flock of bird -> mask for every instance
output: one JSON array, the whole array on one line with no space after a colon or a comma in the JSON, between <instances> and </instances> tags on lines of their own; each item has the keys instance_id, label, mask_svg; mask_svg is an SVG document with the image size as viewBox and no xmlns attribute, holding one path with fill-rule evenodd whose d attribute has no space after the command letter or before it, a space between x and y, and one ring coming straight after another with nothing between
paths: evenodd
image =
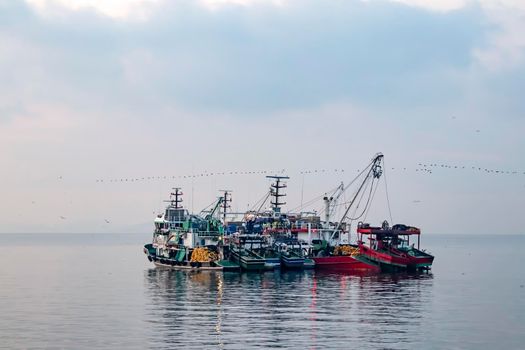
<instances>
[{"instance_id":1,"label":"flock of bird","mask_svg":"<svg viewBox=\"0 0 525 350\"><path fill-rule=\"evenodd\" d=\"M288 174L287 169L280 169L276 170L235 171L227 171L211 172L205 171L198 174L159 176L115 178L105 179L101 178L94 180L98 183L126 183L144 181L164 180L185 179L192 179L219 176L261 175L280 174ZM417 163L417 166L407 167L389 167L385 170L398 172L413 171L417 173L430 175L439 170L467 170L486 173L487 174L510 175L525 175L525 171L493 169L478 166L458 165L439 163ZM336 174L352 173L351 171L343 169L338 168L334 169L314 169L302 170L297 173L303 176L309 175ZM110 219L103 219L106 224L110 223ZM66 216L60 216L60 220L66 220ZM421 200L414 200L413 203L421 203ZM62 181L62 175L57 178ZM361 172L358 168L357 173Z\"/></svg>"},{"instance_id":2,"label":"flock of bird","mask_svg":"<svg viewBox=\"0 0 525 350\"><path fill-rule=\"evenodd\" d=\"M156 176L115 178L106 179L100 178L94 181L98 183L118 183L163 180L186 179L192 179L219 176L259 175L282 174L289 174L290 172L285 169L277 170L236 171L231 171L209 172L207 171L197 174ZM493 169L485 168L474 166L431 163L430 164L418 163L417 166L409 167L390 167L384 170L395 171L415 171L416 173L431 174L438 169L464 169L494 174L520 175L525 175L525 171ZM303 176L307 175L326 174L330 173L335 174L340 174L352 172L344 169L309 169L297 172ZM361 170L357 168L356 172L359 173Z\"/></svg>"},{"instance_id":3,"label":"flock of bird","mask_svg":"<svg viewBox=\"0 0 525 350\"><path fill-rule=\"evenodd\" d=\"M180 175L156 176L123 178L101 179L96 179L95 181L100 183L107 182L131 182L144 181L159 180L182 179L202 178L206 177L219 176L242 175L261 175L278 174L282 174L286 172L286 169L282 169L278 170L268 170L248 171L210 172L205 171L205 172L197 174Z\"/></svg>"},{"instance_id":4,"label":"flock of bird","mask_svg":"<svg viewBox=\"0 0 525 350\"><path fill-rule=\"evenodd\" d=\"M525 171L522 172L514 170L515 171L508 170L492 169L473 166L458 165L440 164L435 163L427 164L419 163L420 170L426 170L432 172L432 169L464 169L478 171L482 171L486 173L500 174L513 175L519 175L517 174L525 175Z\"/></svg>"}]
</instances>

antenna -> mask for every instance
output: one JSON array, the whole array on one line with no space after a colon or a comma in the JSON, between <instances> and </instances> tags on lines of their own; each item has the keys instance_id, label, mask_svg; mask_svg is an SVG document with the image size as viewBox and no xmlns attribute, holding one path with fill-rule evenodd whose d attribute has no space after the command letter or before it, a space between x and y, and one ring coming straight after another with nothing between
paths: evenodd
<instances>
[{"instance_id":1,"label":"antenna","mask_svg":"<svg viewBox=\"0 0 525 350\"><path fill-rule=\"evenodd\" d=\"M230 202L231 203L232 202L231 193L233 191L229 190L220 190L220 192L223 192L222 209L223 219L223 223L227 222L226 221L226 217L227 209L231 208Z\"/></svg>"},{"instance_id":2,"label":"antenna","mask_svg":"<svg viewBox=\"0 0 525 350\"><path fill-rule=\"evenodd\" d=\"M270 191L270 195L274 197L274 200L270 202L272 203L274 213L280 213L280 206L286 204L286 202L280 202L280 197L283 197L287 195L283 193L280 193L280 190L286 188L287 186L286 184L282 184L280 180L289 179L289 177L287 176L266 176L266 178L268 178L275 179L275 183L271 184Z\"/></svg>"},{"instance_id":3,"label":"antenna","mask_svg":"<svg viewBox=\"0 0 525 350\"><path fill-rule=\"evenodd\" d=\"M168 202L176 209L181 209L182 207L181 203L183 202L182 197L183 193L181 192L181 188L177 187L172 189L173 192L170 193L170 199L163 202Z\"/></svg>"}]
</instances>

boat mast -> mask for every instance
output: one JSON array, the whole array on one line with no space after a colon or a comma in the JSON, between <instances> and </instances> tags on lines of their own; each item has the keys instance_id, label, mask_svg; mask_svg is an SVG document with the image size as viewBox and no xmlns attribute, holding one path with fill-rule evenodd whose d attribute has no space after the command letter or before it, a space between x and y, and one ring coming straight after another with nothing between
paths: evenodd
<instances>
[{"instance_id":1,"label":"boat mast","mask_svg":"<svg viewBox=\"0 0 525 350\"><path fill-rule=\"evenodd\" d=\"M226 214L228 209L232 207L231 206L230 204L232 200L231 195L232 190L220 190L222 193L223 191L222 208L223 224L227 223L226 222Z\"/></svg>"},{"instance_id":2,"label":"boat mast","mask_svg":"<svg viewBox=\"0 0 525 350\"><path fill-rule=\"evenodd\" d=\"M280 193L280 190L286 188L287 186L286 184L282 183L281 184L281 180L288 179L290 178L287 176L266 176L266 178L268 178L275 179L275 183L271 184L270 191L270 195L274 197L274 201L271 201L273 212L278 215L281 211L281 210L280 206L286 204L286 202L280 202L280 197L283 197L287 195L283 193Z\"/></svg>"},{"instance_id":3,"label":"boat mast","mask_svg":"<svg viewBox=\"0 0 525 350\"><path fill-rule=\"evenodd\" d=\"M172 207L173 207L176 209L181 209L182 207L181 203L183 202L182 197L183 193L181 192L181 188L177 187L171 189L175 192L171 192L170 195L170 200L165 202L170 202Z\"/></svg>"},{"instance_id":4,"label":"boat mast","mask_svg":"<svg viewBox=\"0 0 525 350\"><path fill-rule=\"evenodd\" d=\"M331 204L334 199L334 197L332 196L328 197L328 196L323 197L323 198L325 205L325 228L329 228L330 216L330 212Z\"/></svg>"},{"instance_id":5,"label":"boat mast","mask_svg":"<svg viewBox=\"0 0 525 350\"><path fill-rule=\"evenodd\" d=\"M342 181L333 194L332 194L329 198L327 194L323 199L325 203L325 228L329 228L330 224L330 219L334 211L338 201L342 194L344 193L345 189L343 182Z\"/></svg>"}]
</instances>

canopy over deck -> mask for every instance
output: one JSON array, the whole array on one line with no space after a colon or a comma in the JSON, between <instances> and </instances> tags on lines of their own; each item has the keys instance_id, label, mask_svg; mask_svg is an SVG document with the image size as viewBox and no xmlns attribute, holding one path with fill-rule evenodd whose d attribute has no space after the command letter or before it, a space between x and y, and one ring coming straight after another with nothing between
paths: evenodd
<instances>
[{"instance_id":1,"label":"canopy over deck","mask_svg":"<svg viewBox=\"0 0 525 350\"><path fill-rule=\"evenodd\" d=\"M411 235L420 235L421 231L419 229L415 228L411 228L407 230L385 229L384 229L377 227L370 227L368 228L359 228L358 227L357 232L361 234L376 235L388 236Z\"/></svg>"}]
</instances>

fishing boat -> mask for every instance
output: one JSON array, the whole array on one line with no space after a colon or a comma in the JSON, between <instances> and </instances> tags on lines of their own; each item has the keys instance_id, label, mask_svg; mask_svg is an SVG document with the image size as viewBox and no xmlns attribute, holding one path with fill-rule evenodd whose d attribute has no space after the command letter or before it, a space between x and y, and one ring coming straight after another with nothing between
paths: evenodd
<instances>
[{"instance_id":1,"label":"fishing boat","mask_svg":"<svg viewBox=\"0 0 525 350\"><path fill-rule=\"evenodd\" d=\"M360 236L359 241L359 253L362 260L364 261L377 263L380 268L384 271L399 270L428 270L433 264L434 256L420 249L420 237L421 233L418 228L404 225L395 225L390 227L387 221L384 221L381 227L373 227L365 223L359 223L357 231ZM417 249L414 243L410 244L410 237L417 236ZM364 241L363 236L368 236L368 242Z\"/></svg>"},{"instance_id":2,"label":"fishing boat","mask_svg":"<svg viewBox=\"0 0 525 350\"><path fill-rule=\"evenodd\" d=\"M223 248L224 229L222 223L215 215L223 202L222 197L214 202L211 210L204 210L198 215L189 214L187 210L182 207L182 193L180 188L174 188L169 200L165 201L168 205L163 213L158 215L154 221L155 228L153 234L152 243L145 244L143 250L149 261L160 267L166 267L181 270L221 270L234 268L231 263L225 263Z\"/></svg>"},{"instance_id":3,"label":"fishing boat","mask_svg":"<svg viewBox=\"0 0 525 350\"><path fill-rule=\"evenodd\" d=\"M297 239L293 238L289 238L285 239L281 238L273 244L279 254L282 267L289 269L301 269L304 267L305 259L302 253L301 245Z\"/></svg>"},{"instance_id":4,"label":"fishing boat","mask_svg":"<svg viewBox=\"0 0 525 350\"><path fill-rule=\"evenodd\" d=\"M305 258L301 256L294 252L285 252L280 254L281 263L284 268L291 269L300 269L304 268L305 260Z\"/></svg>"},{"instance_id":5,"label":"fishing boat","mask_svg":"<svg viewBox=\"0 0 525 350\"><path fill-rule=\"evenodd\" d=\"M273 270L280 269L281 267L281 261L280 254L272 247L265 247L259 250L256 250L257 255L258 254L265 259L265 269L268 270Z\"/></svg>"},{"instance_id":6,"label":"fishing boat","mask_svg":"<svg viewBox=\"0 0 525 350\"><path fill-rule=\"evenodd\" d=\"M332 250L328 249L329 253L325 254L327 250L327 243L319 240L314 240L314 252L318 253L316 256L312 257L315 263L316 268L319 269L337 271L358 271L367 270L371 272L374 271L379 271L379 267L373 263L359 260L359 250L357 246L348 244L346 245L338 245Z\"/></svg>"},{"instance_id":7,"label":"fishing boat","mask_svg":"<svg viewBox=\"0 0 525 350\"><path fill-rule=\"evenodd\" d=\"M312 223L308 223L307 240L311 242L311 248L309 256L315 263L316 269L331 270L358 271L366 270L372 272L376 272L380 270L377 263L359 258L360 252L357 244L350 244L350 228L353 218L349 218L349 213L352 208L359 207L364 193L367 189L377 187L377 182L382 174L382 167L383 155L379 153L372 160L364 170L351 182L353 183L362 177L360 184L352 199L349 202L340 220L332 223L331 218L335 213L338 206L338 201L348 188L341 183L331 195L326 195L323 197L325 218L324 222L319 222L316 227L312 229ZM371 197L371 190L368 199L366 203L364 212L366 212L367 207L370 203ZM345 220L350 219L350 224Z\"/></svg>"},{"instance_id":8,"label":"fishing boat","mask_svg":"<svg viewBox=\"0 0 525 350\"><path fill-rule=\"evenodd\" d=\"M267 236L251 232L242 234L238 233L235 233L231 242L233 246L232 248L230 244L230 249L235 252L239 250L241 246L249 256L251 252L255 253L253 255L264 259L264 270L273 270L281 268L280 255L269 241Z\"/></svg>"},{"instance_id":9,"label":"fishing boat","mask_svg":"<svg viewBox=\"0 0 525 350\"><path fill-rule=\"evenodd\" d=\"M236 262L241 266L243 270L248 271L261 271L265 270L266 259L251 250L240 247L232 247L230 250L230 259L232 262Z\"/></svg>"}]
</instances>

